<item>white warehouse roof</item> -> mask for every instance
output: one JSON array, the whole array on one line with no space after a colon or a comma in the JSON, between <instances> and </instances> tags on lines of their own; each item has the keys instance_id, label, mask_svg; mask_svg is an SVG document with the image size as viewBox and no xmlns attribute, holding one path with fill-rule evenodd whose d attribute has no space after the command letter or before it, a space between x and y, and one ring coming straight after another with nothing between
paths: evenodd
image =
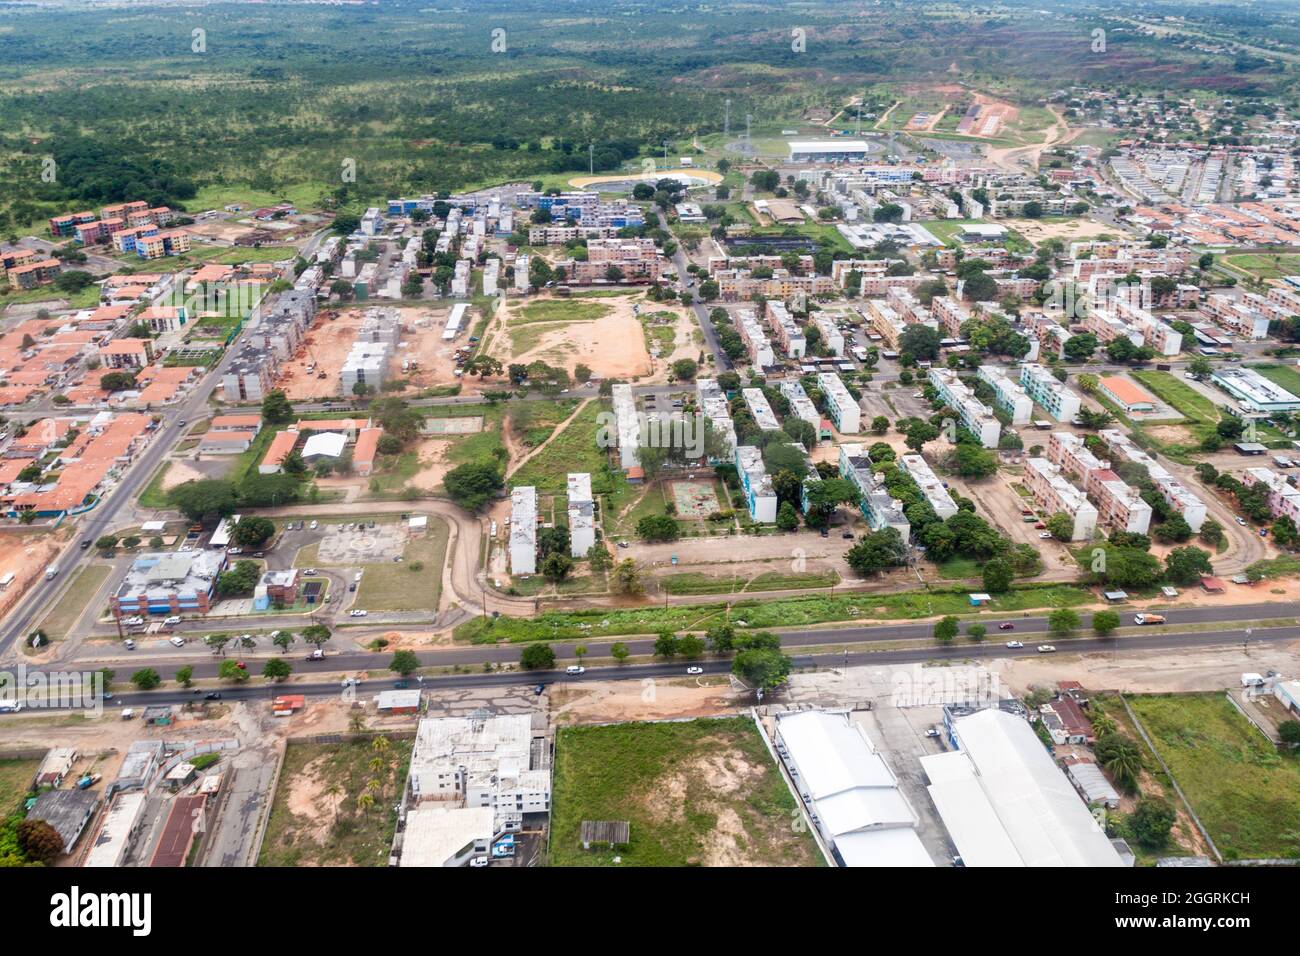
<instances>
[{"instance_id":1,"label":"white warehouse roof","mask_svg":"<svg viewBox=\"0 0 1300 956\"><path fill-rule=\"evenodd\" d=\"M992 707L951 721L961 751L920 758L931 784L928 789L966 866L1122 866L1120 857L1067 778L1024 719Z\"/></svg>"}]
</instances>

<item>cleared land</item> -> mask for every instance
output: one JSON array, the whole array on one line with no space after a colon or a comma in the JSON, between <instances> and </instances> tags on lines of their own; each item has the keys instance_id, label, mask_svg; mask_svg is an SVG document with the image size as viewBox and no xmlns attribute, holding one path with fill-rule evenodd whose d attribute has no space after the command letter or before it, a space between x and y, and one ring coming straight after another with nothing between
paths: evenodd
<instances>
[{"instance_id":1,"label":"cleared land","mask_svg":"<svg viewBox=\"0 0 1300 956\"><path fill-rule=\"evenodd\" d=\"M15 759L0 760L0 811L7 815L19 809L20 802L30 791L36 772L40 765L41 760Z\"/></svg>"},{"instance_id":2,"label":"cleared land","mask_svg":"<svg viewBox=\"0 0 1300 956\"><path fill-rule=\"evenodd\" d=\"M87 612L90 600L103 584L112 568L108 565L92 564L81 568L72 584L42 620L39 626L52 641L64 638L82 614Z\"/></svg>"},{"instance_id":3,"label":"cleared land","mask_svg":"<svg viewBox=\"0 0 1300 956\"><path fill-rule=\"evenodd\" d=\"M258 866L387 866L396 822L394 806L404 787L412 744L412 740L391 740L383 750L375 748L370 740L336 744L288 744ZM378 770L371 768L371 760L377 757L383 762ZM369 790L371 781L378 781L378 789ZM369 792L371 799L361 799Z\"/></svg>"},{"instance_id":4,"label":"cleared land","mask_svg":"<svg viewBox=\"0 0 1300 956\"><path fill-rule=\"evenodd\" d=\"M1300 273L1300 254L1277 254L1257 253L1255 254L1240 254L1223 256L1222 262L1235 269L1249 274L1259 281L1266 281Z\"/></svg>"},{"instance_id":5,"label":"cleared land","mask_svg":"<svg viewBox=\"0 0 1300 956\"><path fill-rule=\"evenodd\" d=\"M1143 696L1129 698L1132 707L1221 852L1227 859L1300 858L1300 757L1280 755L1274 745L1243 717L1222 693L1189 695Z\"/></svg>"},{"instance_id":6,"label":"cleared land","mask_svg":"<svg viewBox=\"0 0 1300 956\"><path fill-rule=\"evenodd\" d=\"M662 723L638 723L561 729L557 735L550 863L557 866L611 865L617 855L624 866L817 866L821 858L809 833L795 826L796 804L752 722L747 717ZM630 844L625 847L583 850L579 838L582 820L630 821Z\"/></svg>"}]
</instances>

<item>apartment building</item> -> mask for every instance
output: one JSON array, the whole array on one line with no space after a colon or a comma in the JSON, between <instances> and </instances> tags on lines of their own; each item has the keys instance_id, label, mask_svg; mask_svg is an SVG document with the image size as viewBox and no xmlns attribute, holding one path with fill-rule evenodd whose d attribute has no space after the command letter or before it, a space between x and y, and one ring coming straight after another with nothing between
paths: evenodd
<instances>
[{"instance_id":1,"label":"apartment building","mask_svg":"<svg viewBox=\"0 0 1300 956\"><path fill-rule=\"evenodd\" d=\"M833 356L840 357L844 356L845 342L844 335L837 326L833 315L819 312L813 314L811 321L820 334L822 343L826 350Z\"/></svg>"},{"instance_id":2,"label":"apartment building","mask_svg":"<svg viewBox=\"0 0 1300 956\"><path fill-rule=\"evenodd\" d=\"M1044 458L1027 458L1025 472L1025 484L1039 507L1053 514L1062 513L1070 517L1073 522L1071 541L1085 541L1090 539L1095 531L1099 517L1097 509L1089 502L1084 492L1065 479L1059 466Z\"/></svg>"},{"instance_id":3,"label":"apartment building","mask_svg":"<svg viewBox=\"0 0 1300 956\"><path fill-rule=\"evenodd\" d=\"M896 529L905 543L910 540L910 524L904 513L902 502L894 497L885 489L883 480L874 473L866 447L857 443L846 443L839 446L839 476L853 483L858 490L860 509L870 528L875 532L888 527Z\"/></svg>"},{"instance_id":4,"label":"apartment building","mask_svg":"<svg viewBox=\"0 0 1300 956\"><path fill-rule=\"evenodd\" d=\"M54 281L61 271L61 264L59 260L50 258L24 262L16 265L6 270L7 278L9 283L21 289L32 289Z\"/></svg>"},{"instance_id":5,"label":"apartment building","mask_svg":"<svg viewBox=\"0 0 1300 956\"><path fill-rule=\"evenodd\" d=\"M735 453L735 463L751 518L757 523L770 523L776 521L777 507L777 497L763 461L760 449L754 446L737 446Z\"/></svg>"},{"instance_id":6,"label":"apartment building","mask_svg":"<svg viewBox=\"0 0 1300 956\"><path fill-rule=\"evenodd\" d=\"M1145 467L1149 476L1170 508L1181 515L1194 532L1199 532L1207 516L1207 506L1178 479L1141 449L1120 431L1113 429L1100 430L1099 435L1106 444L1114 460L1137 463Z\"/></svg>"},{"instance_id":7,"label":"apartment building","mask_svg":"<svg viewBox=\"0 0 1300 956\"><path fill-rule=\"evenodd\" d=\"M292 357L315 315L316 301L314 294L308 291L294 289L281 294L263 310L262 316L255 326L246 330L238 351L222 376L222 390L226 402L259 401L273 388L275 376L281 365Z\"/></svg>"},{"instance_id":8,"label":"apartment building","mask_svg":"<svg viewBox=\"0 0 1300 956\"><path fill-rule=\"evenodd\" d=\"M1071 422L1079 413L1082 407L1081 397L1056 378L1045 366L1029 363L1021 366L1020 384L1029 398L1043 408L1056 420L1062 422Z\"/></svg>"},{"instance_id":9,"label":"apartment building","mask_svg":"<svg viewBox=\"0 0 1300 956\"><path fill-rule=\"evenodd\" d=\"M769 300L766 304L766 316L776 341L787 358L802 358L806 353L806 340L803 332L787 309L783 302Z\"/></svg>"},{"instance_id":10,"label":"apartment building","mask_svg":"<svg viewBox=\"0 0 1300 956\"><path fill-rule=\"evenodd\" d=\"M1033 410L1033 401L1022 386L1007 369L989 365L982 365L978 371L978 377L993 388L995 395L995 405L1003 409L1010 416L1012 425L1023 425L1031 422Z\"/></svg>"},{"instance_id":11,"label":"apartment building","mask_svg":"<svg viewBox=\"0 0 1300 956\"><path fill-rule=\"evenodd\" d=\"M744 388L741 393L745 404L760 430L765 431L780 430L780 422L762 390L757 388Z\"/></svg>"},{"instance_id":12,"label":"apartment building","mask_svg":"<svg viewBox=\"0 0 1300 956\"><path fill-rule=\"evenodd\" d=\"M774 270L771 276L765 278L755 277L748 269L728 269L719 271L711 277L719 284L719 298L725 302L747 301L760 296L768 300L786 301L798 295L821 296L832 294L836 289L830 277L813 274L797 275L784 269Z\"/></svg>"},{"instance_id":13,"label":"apartment building","mask_svg":"<svg viewBox=\"0 0 1300 956\"><path fill-rule=\"evenodd\" d=\"M736 435L727 400L715 379L696 379L696 402L698 411L709 423L712 430L725 436L726 445L725 456L728 460L734 457L736 442Z\"/></svg>"},{"instance_id":14,"label":"apartment building","mask_svg":"<svg viewBox=\"0 0 1300 956\"><path fill-rule=\"evenodd\" d=\"M889 349L898 350L901 336L906 327L906 323L891 306L882 300L871 299L864 302L864 313L870 324L871 330L878 334Z\"/></svg>"},{"instance_id":15,"label":"apartment building","mask_svg":"<svg viewBox=\"0 0 1300 956\"><path fill-rule=\"evenodd\" d=\"M519 486L511 490L511 515L509 535L510 572L515 575L536 574L536 548L537 514L536 491L535 486Z\"/></svg>"},{"instance_id":16,"label":"apartment building","mask_svg":"<svg viewBox=\"0 0 1300 956\"><path fill-rule=\"evenodd\" d=\"M1057 432L1050 436L1047 457L1071 479L1081 481L1087 494L1096 505L1100 523L1122 531L1145 534L1149 528L1153 513L1149 504L1142 499L1138 491L1125 483L1111 470L1109 462L1098 459L1084 444L1083 439L1073 433Z\"/></svg>"},{"instance_id":17,"label":"apartment building","mask_svg":"<svg viewBox=\"0 0 1300 956\"><path fill-rule=\"evenodd\" d=\"M1288 517L1300 526L1300 491L1289 483L1283 475L1265 467L1251 467L1246 469L1242 483L1249 487L1260 486L1267 490L1269 506L1274 518Z\"/></svg>"},{"instance_id":18,"label":"apartment building","mask_svg":"<svg viewBox=\"0 0 1300 956\"><path fill-rule=\"evenodd\" d=\"M1148 311L1120 298L1115 301L1115 314L1122 320L1128 323L1130 329L1135 329L1142 337L1142 342L1155 350L1158 355L1168 357L1178 355L1182 349L1182 334Z\"/></svg>"},{"instance_id":19,"label":"apartment building","mask_svg":"<svg viewBox=\"0 0 1300 956\"><path fill-rule=\"evenodd\" d=\"M815 428L820 428L821 417L802 385L798 381L790 380L786 380L778 382L778 390L790 402L790 412L798 418L809 423Z\"/></svg>"},{"instance_id":20,"label":"apartment building","mask_svg":"<svg viewBox=\"0 0 1300 956\"><path fill-rule=\"evenodd\" d=\"M1221 293L1212 293L1198 305L1198 311L1210 318L1214 323L1232 333L1253 340L1262 340L1267 338L1270 319L1267 315L1246 303Z\"/></svg>"},{"instance_id":21,"label":"apartment building","mask_svg":"<svg viewBox=\"0 0 1300 956\"><path fill-rule=\"evenodd\" d=\"M595 505L591 487L591 477L589 473L569 473L567 477L568 521L571 549L571 556L576 558L585 557L596 542L595 527Z\"/></svg>"},{"instance_id":22,"label":"apartment building","mask_svg":"<svg viewBox=\"0 0 1300 956\"><path fill-rule=\"evenodd\" d=\"M946 405L958 413L962 425L978 438L984 448L997 448L1002 426L991 410L976 398L972 390L962 382L955 371L939 367L932 367L928 374L929 381Z\"/></svg>"},{"instance_id":23,"label":"apartment building","mask_svg":"<svg viewBox=\"0 0 1300 956\"><path fill-rule=\"evenodd\" d=\"M958 508L945 484L936 476L924 457L918 454L905 454L898 458L899 467L917 483L928 502L940 519L946 519L958 513Z\"/></svg>"},{"instance_id":24,"label":"apartment building","mask_svg":"<svg viewBox=\"0 0 1300 956\"><path fill-rule=\"evenodd\" d=\"M931 313L931 309L920 302L910 289L896 286L890 288L886 294L886 302L893 308L905 325L920 324L933 328L937 328L937 323Z\"/></svg>"},{"instance_id":25,"label":"apartment building","mask_svg":"<svg viewBox=\"0 0 1300 956\"><path fill-rule=\"evenodd\" d=\"M948 296L936 296L931 303L931 315L940 325L948 337L957 338L961 337L961 328L971 317L970 310L958 300Z\"/></svg>"},{"instance_id":26,"label":"apartment building","mask_svg":"<svg viewBox=\"0 0 1300 956\"><path fill-rule=\"evenodd\" d=\"M769 339L754 309L743 309L738 316L738 333L747 351L752 365L757 369L769 368L776 364L776 358Z\"/></svg>"},{"instance_id":27,"label":"apartment building","mask_svg":"<svg viewBox=\"0 0 1300 956\"><path fill-rule=\"evenodd\" d=\"M569 282L573 284L588 284L609 279L612 269L617 269L622 278L618 281L657 281L661 273L662 261L653 239L617 238L604 239L592 238L587 243L588 259L584 261L570 259L557 264L564 267Z\"/></svg>"},{"instance_id":28,"label":"apartment building","mask_svg":"<svg viewBox=\"0 0 1300 956\"><path fill-rule=\"evenodd\" d=\"M861 407L836 373L818 372L817 377L818 384L823 394L827 413L837 430L842 434L858 434L861 429Z\"/></svg>"},{"instance_id":29,"label":"apartment building","mask_svg":"<svg viewBox=\"0 0 1300 956\"><path fill-rule=\"evenodd\" d=\"M153 343L152 339L128 338L112 339L99 348L99 356L103 367L111 369L142 369L153 361Z\"/></svg>"},{"instance_id":30,"label":"apartment building","mask_svg":"<svg viewBox=\"0 0 1300 956\"><path fill-rule=\"evenodd\" d=\"M612 387L611 394L617 429L620 466L625 472L632 473L633 468L640 474L640 467L638 447L640 442L640 424L631 385L617 384Z\"/></svg>"}]
</instances>

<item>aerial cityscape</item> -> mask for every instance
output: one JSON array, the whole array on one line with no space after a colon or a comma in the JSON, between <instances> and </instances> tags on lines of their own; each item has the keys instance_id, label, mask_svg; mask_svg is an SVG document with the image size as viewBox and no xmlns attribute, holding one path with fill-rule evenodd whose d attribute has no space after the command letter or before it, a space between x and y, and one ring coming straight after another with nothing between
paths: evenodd
<instances>
[{"instance_id":1,"label":"aerial cityscape","mask_svg":"<svg viewBox=\"0 0 1300 956\"><path fill-rule=\"evenodd\" d=\"M1054 867L1283 869L1300 862L1300 12L1292 2L797 2L689 4L666 11L636 0L519 2L35 0L0 5L0 861L80 873L95 868Z\"/></svg>"}]
</instances>

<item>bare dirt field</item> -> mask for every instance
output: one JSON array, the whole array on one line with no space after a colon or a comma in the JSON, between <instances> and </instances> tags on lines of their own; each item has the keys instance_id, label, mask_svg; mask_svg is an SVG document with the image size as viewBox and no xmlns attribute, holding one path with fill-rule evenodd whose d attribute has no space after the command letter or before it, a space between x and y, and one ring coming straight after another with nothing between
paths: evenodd
<instances>
[{"instance_id":1,"label":"bare dirt field","mask_svg":"<svg viewBox=\"0 0 1300 956\"><path fill-rule=\"evenodd\" d=\"M1012 219L1004 220L1005 225L1019 233L1030 241L1037 244L1049 239L1059 239L1066 242L1087 240L1105 235L1114 235L1116 230L1106 224L1082 217L1062 222L1047 222L1031 219Z\"/></svg>"},{"instance_id":2,"label":"bare dirt field","mask_svg":"<svg viewBox=\"0 0 1300 956\"><path fill-rule=\"evenodd\" d=\"M451 466L445 459L447 450L455 443L449 440L435 439L422 439L414 449L418 457L419 469L409 480L408 485L425 490L432 491L441 486L443 479Z\"/></svg>"},{"instance_id":3,"label":"bare dirt field","mask_svg":"<svg viewBox=\"0 0 1300 956\"><path fill-rule=\"evenodd\" d=\"M539 360L572 372L579 363L591 368L596 377L628 379L639 379L651 375L654 370L640 324L631 307L641 296L615 296L601 299L575 300L539 298L504 301L498 311L493 325L498 332L491 348L492 354L504 363L526 364ZM524 321L523 309L532 304L548 302L598 304L608 309L600 318L576 321Z\"/></svg>"},{"instance_id":4,"label":"bare dirt field","mask_svg":"<svg viewBox=\"0 0 1300 956\"><path fill-rule=\"evenodd\" d=\"M225 221L211 221L199 223L184 227L184 231L201 239L218 240L232 242L257 230L253 227L233 220Z\"/></svg>"},{"instance_id":5,"label":"bare dirt field","mask_svg":"<svg viewBox=\"0 0 1300 956\"><path fill-rule=\"evenodd\" d=\"M289 400L331 398L340 395L339 371L354 343L359 329L369 308L388 308L381 301L369 306L342 310L324 310L318 315L297 354L285 365L276 386L285 390ZM468 331L449 343L442 340L441 331L451 307L423 308L398 308L402 323L402 337L390 363L388 376L406 378L412 388L425 388L462 382L455 374L454 351L467 343ZM403 360L414 362L417 367L406 372L400 371ZM314 371L309 375L305 367L314 363Z\"/></svg>"},{"instance_id":6,"label":"bare dirt field","mask_svg":"<svg viewBox=\"0 0 1300 956\"><path fill-rule=\"evenodd\" d=\"M26 591L49 564L61 548L67 543L68 535L66 530L54 533L38 532L7 534L0 542L0 576L11 573L16 577L0 594L0 614L4 614L20 600Z\"/></svg>"},{"instance_id":7,"label":"bare dirt field","mask_svg":"<svg viewBox=\"0 0 1300 956\"><path fill-rule=\"evenodd\" d=\"M183 460L171 460L169 466L162 479L160 485L161 490L167 491L190 480L203 480L210 477L191 463Z\"/></svg>"},{"instance_id":8,"label":"bare dirt field","mask_svg":"<svg viewBox=\"0 0 1300 956\"><path fill-rule=\"evenodd\" d=\"M680 680L622 681L554 685L549 691L552 719L555 724L593 724L625 721L717 716L738 712L748 705L749 699L743 690L733 687L728 677L701 677Z\"/></svg>"}]
</instances>

